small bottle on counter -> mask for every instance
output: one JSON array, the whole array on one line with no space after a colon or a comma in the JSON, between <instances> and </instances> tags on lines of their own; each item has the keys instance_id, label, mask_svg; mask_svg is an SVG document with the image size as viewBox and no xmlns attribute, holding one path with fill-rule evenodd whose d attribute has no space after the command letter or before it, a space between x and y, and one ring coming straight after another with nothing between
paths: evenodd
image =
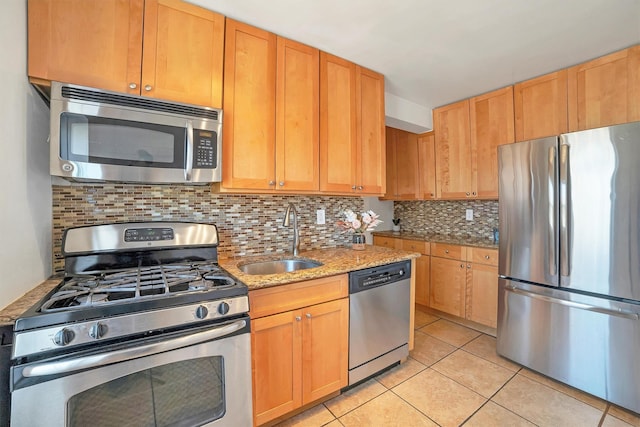
<instances>
[{"instance_id":1,"label":"small bottle on counter","mask_svg":"<svg viewBox=\"0 0 640 427\"><path fill-rule=\"evenodd\" d=\"M499 243L499 232L498 228L493 228L493 239L494 243Z\"/></svg>"}]
</instances>

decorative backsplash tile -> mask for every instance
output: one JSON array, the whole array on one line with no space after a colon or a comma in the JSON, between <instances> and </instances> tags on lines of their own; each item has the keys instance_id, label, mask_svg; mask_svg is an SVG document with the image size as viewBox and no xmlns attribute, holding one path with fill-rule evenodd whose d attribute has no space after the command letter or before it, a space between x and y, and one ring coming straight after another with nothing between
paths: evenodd
<instances>
[{"instance_id":1,"label":"decorative backsplash tile","mask_svg":"<svg viewBox=\"0 0 640 427\"><path fill-rule=\"evenodd\" d=\"M492 229L498 227L498 201L490 200L463 200L461 201L403 201L394 203L394 216L401 219L401 226L404 231L419 233L433 233L460 236L464 235L473 237L492 238ZM466 209L473 209L473 220L468 222L465 218Z\"/></svg>"},{"instance_id":2,"label":"decorative backsplash tile","mask_svg":"<svg viewBox=\"0 0 640 427\"><path fill-rule=\"evenodd\" d=\"M70 227L128 221L185 221L211 223L217 225L220 237L219 257L228 257L286 252L291 250L293 234L292 228L282 226L285 211L288 204L293 202L298 212L301 250L347 245L350 241L350 236L341 234L335 223L345 209L360 211L365 207L362 197L259 195L229 195L212 193L209 186L97 184L93 185L53 185L53 271L61 271L64 266L61 250L61 242L63 230ZM326 225L316 225L316 209L325 209Z\"/></svg>"}]
</instances>

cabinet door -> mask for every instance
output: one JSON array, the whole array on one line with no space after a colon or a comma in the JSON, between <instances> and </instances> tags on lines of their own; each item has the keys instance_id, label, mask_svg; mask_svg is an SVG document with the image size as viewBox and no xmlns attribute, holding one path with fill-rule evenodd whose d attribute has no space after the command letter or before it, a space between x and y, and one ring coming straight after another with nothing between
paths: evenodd
<instances>
[{"instance_id":1,"label":"cabinet door","mask_svg":"<svg viewBox=\"0 0 640 427\"><path fill-rule=\"evenodd\" d=\"M420 180L419 172L417 135L415 134L400 130L396 130L395 148L396 166L396 199L405 200L416 200L419 196L419 184Z\"/></svg>"},{"instance_id":2,"label":"cabinet door","mask_svg":"<svg viewBox=\"0 0 640 427\"><path fill-rule=\"evenodd\" d=\"M276 63L276 35L232 20L227 18L226 29L223 133L223 187L241 189L275 189L275 111Z\"/></svg>"},{"instance_id":3,"label":"cabinet door","mask_svg":"<svg viewBox=\"0 0 640 427\"><path fill-rule=\"evenodd\" d=\"M317 191L319 187L319 50L278 36L277 44L276 134L276 188L286 190Z\"/></svg>"},{"instance_id":4,"label":"cabinet door","mask_svg":"<svg viewBox=\"0 0 640 427\"><path fill-rule=\"evenodd\" d=\"M469 114L469 100L464 100L454 104L434 109L434 122L436 147L436 173L438 198L445 199L463 199L472 197L472 179L475 175L475 164L472 165L471 156Z\"/></svg>"},{"instance_id":5,"label":"cabinet door","mask_svg":"<svg viewBox=\"0 0 640 427\"><path fill-rule=\"evenodd\" d=\"M467 285L467 303L466 318L475 322L494 328L497 326L498 283L498 268L494 266L479 264L467 264L473 266L467 270L469 273Z\"/></svg>"},{"instance_id":6,"label":"cabinet door","mask_svg":"<svg viewBox=\"0 0 640 427\"><path fill-rule=\"evenodd\" d=\"M357 129L356 166L357 188L359 193L367 194L384 195L386 182L385 176L386 172L385 163L385 136L384 125L385 121L384 90L384 76L380 74L358 66L356 70Z\"/></svg>"},{"instance_id":7,"label":"cabinet door","mask_svg":"<svg viewBox=\"0 0 640 427\"><path fill-rule=\"evenodd\" d=\"M434 132L429 132L418 136L417 140L418 152L419 190L418 198L427 200L436 198L436 177L435 154L435 137Z\"/></svg>"},{"instance_id":8,"label":"cabinet door","mask_svg":"<svg viewBox=\"0 0 640 427\"><path fill-rule=\"evenodd\" d=\"M425 306L429 306L430 284L430 256L424 255L416 259L416 276L415 303Z\"/></svg>"},{"instance_id":9,"label":"cabinet door","mask_svg":"<svg viewBox=\"0 0 640 427\"><path fill-rule=\"evenodd\" d=\"M222 84L225 17L219 14L178 0L146 0L144 19L144 45L142 67L141 94L146 96L218 108L222 107Z\"/></svg>"},{"instance_id":10,"label":"cabinet door","mask_svg":"<svg viewBox=\"0 0 640 427\"><path fill-rule=\"evenodd\" d=\"M253 390L254 425L259 425L278 417L295 409L301 405L302 357L302 329L301 310L296 310L257 319L251 321Z\"/></svg>"},{"instance_id":11,"label":"cabinet door","mask_svg":"<svg viewBox=\"0 0 640 427\"><path fill-rule=\"evenodd\" d=\"M346 386L348 382L348 342L349 320L349 301L347 297L302 309L303 317L302 321L303 325L302 357L304 362L304 368L302 372L302 405L306 404L325 396Z\"/></svg>"},{"instance_id":12,"label":"cabinet door","mask_svg":"<svg viewBox=\"0 0 640 427\"><path fill-rule=\"evenodd\" d=\"M576 131L618 124L640 120L640 45L635 46L573 67L568 69L569 131Z\"/></svg>"},{"instance_id":13,"label":"cabinet door","mask_svg":"<svg viewBox=\"0 0 640 427\"><path fill-rule=\"evenodd\" d=\"M355 163L357 159L356 116L356 65L350 62L321 51L320 59L320 190L325 192L352 193L357 189Z\"/></svg>"},{"instance_id":14,"label":"cabinet door","mask_svg":"<svg viewBox=\"0 0 640 427\"><path fill-rule=\"evenodd\" d=\"M561 70L514 85L515 141L523 141L557 135L568 132L567 93L567 70Z\"/></svg>"},{"instance_id":15,"label":"cabinet door","mask_svg":"<svg viewBox=\"0 0 640 427\"><path fill-rule=\"evenodd\" d=\"M479 96L470 99L470 125L472 168L476 173L472 180L472 195L479 198L498 199L498 171L497 150L498 146L514 142L514 121L513 98L513 86L505 88Z\"/></svg>"},{"instance_id":16,"label":"cabinet door","mask_svg":"<svg viewBox=\"0 0 640 427\"><path fill-rule=\"evenodd\" d=\"M71 83L120 92L139 94L142 47L143 15L144 0L105 0L97 1L75 0L60 1L52 0L28 0L28 76L36 78Z\"/></svg>"},{"instance_id":17,"label":"cabinet door","mask_svg":"<svg viewBox=\"0 0 640 427\"><path fill-rule=\"evenodd\" d=\"M465 317L466 274L466 264L462 261L435 257L431 257L430 299L429 301L430 307L460 317Z\"/></svg>"}]
</instances>

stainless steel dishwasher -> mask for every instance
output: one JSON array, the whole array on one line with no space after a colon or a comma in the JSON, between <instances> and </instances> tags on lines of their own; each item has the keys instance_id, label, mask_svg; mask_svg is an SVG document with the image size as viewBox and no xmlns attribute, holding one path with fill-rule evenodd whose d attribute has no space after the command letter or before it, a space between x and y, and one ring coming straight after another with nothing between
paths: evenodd
<instances>
[{"instance_id":1,"label":"stainless steel dishwasher","mask_svg":"<svg viewBox=\"0 0 640 427\"><path fill-rule=\"evenodd\" d=\"M408 344L410 329L410 289L411 267L410 260L356 271L349 274L350 302L349 359L349 387L408 357Z\"/></svg>"}]
</instances>

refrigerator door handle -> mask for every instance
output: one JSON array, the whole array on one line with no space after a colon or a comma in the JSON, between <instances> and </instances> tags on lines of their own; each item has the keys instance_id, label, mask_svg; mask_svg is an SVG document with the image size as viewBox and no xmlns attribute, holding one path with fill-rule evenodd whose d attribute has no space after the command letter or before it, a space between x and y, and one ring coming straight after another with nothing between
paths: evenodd
<instances>
[{"instance_id":1,"label":"refrigerator door handle","mask_svg":"<svg viewBox=\"0 0 640 427\"><path fill-rule=\"evenodd\" d=\"M569 170L569 145L565 144L561 140L560 151L560 275L566 277L570 275L570 266L569 229L569 197L570 191Z\"/></svg>"},{"instance_id":2,"label":"refrigerator door handle","mask_svg":"<svg viewBox=\"0 0 640 427\"><path fill-rule=\"evenodd\" d=\"M640 315L637 313L626 311L620 311L598 306L560 299L524 290L512 285L506 285L505 289L511 292L540 300L565 306L571 307L618 317L634 320L640 320Z\"/></svg>"},{"instance_id":3,"label":"refrigerator door handle","mask_svg":"<svg viewBox=\"0 0 640 427\"><path fill-rule=\"evenodd\" d=\"M556 233L557 217L555 200L556 200L555 191L557 172L556 151L556 147L550 147L548 151L548 204L549 210L548 245L549 248L548 255L549 272L551 276L556 276L558 272L557 259L557 242Z\"/></svg>"}]
</instances>

